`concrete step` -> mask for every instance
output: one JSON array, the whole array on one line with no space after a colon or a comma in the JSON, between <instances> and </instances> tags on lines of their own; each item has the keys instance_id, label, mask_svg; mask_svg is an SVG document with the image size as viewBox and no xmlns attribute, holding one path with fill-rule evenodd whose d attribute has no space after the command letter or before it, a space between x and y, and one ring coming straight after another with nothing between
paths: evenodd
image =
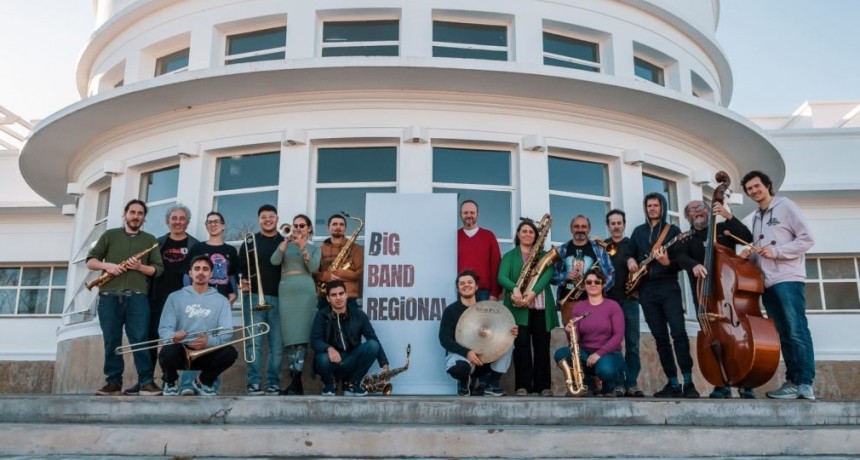
<instances>
[{"instance_id":1,"label":"concrete step","mask_svg":"<svg viewBox=\"0 0 860 460\"><path fill-rule=\"evenodd\" d=\"M313 396L295 397L118 397L9 395L0 397L0 456L106 456L117 455L141 457L178 456L239 458L296 457L361 458L569 458L716 457L845 456L860 455L860 402L837 401L701 400L525 398L383 397L350 398Z\"/></svg>"}]
</instances>

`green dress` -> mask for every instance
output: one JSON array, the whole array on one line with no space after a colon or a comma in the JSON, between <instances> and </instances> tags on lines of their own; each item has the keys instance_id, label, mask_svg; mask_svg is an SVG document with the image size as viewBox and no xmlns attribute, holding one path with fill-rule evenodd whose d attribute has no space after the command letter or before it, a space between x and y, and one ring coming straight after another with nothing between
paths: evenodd
<instances>
[{"instance_id":1,"label":"green dress","mask_svg":"<svg viewBox=\"0 0 860 460\"><path fill-rule=\"evenodd\" d=\"M304 248L310 255L310 259L307 263L296 245L292 243L287 244L286 252L280 251L280 246L272 255L271 260L272 264L281 266L281 279L279 285L279 301L278 305L283 342L284 346L309 343L312 323L316 312L317 300L316 287L311 274L319 269L321 254L320 249L309 242ZM286 272L301 272L288 275L284 275Z\"/></svg>"},{"instance_id":2,"label":"green dress","mask_svg":"<svg viewBox=\"0 0 860 460\"><path fill-rule=\"evenodd\" d=\"M504 290L504 303L513 314L516 324L520 326L527 326L529 318L529 309L514 307L511 301L511 295L518 279L523 266L521 248L517 246L502 256L497 280ZM547 332L559 326L558 312L551 289L550 284L553 274L551 267L543 272L532 290L538 295L543 290L545 302L545 317ZM537 255L538 261L547 251L541 251Z\"/></svg>"}]
</instances>

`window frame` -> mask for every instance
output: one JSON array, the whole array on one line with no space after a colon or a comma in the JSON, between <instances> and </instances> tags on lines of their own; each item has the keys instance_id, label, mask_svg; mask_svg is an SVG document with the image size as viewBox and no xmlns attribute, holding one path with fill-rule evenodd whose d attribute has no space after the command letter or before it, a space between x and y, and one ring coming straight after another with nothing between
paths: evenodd
<instances>
[{"instance_id":1,"label":"window frame","mask_svg":"<svg viewBox=\"0 0 860 460\"><path fill-rule=\"evenodd\" d=\"M431 55L435 58L464 59L483 60L501 62L510 62L512 59L512 28L510 24L493 21L468 20L461 18L441 18L433 17L431 27ZM487 45L483 45L471 43L465 43L438 41L434 38L433 26L438 22L442 23L499 27L505 27L505 46ZM434 49L438 47L442 48L472 50L489 51L504 51L505 55L505 59L491 59L472 57L454 57L436 56Z\"/></svg>"},{"instance_id":2,"label":"window frame","mask_svg":"<svg viewBox=\"0 0 860 460\"><path fill-rule=\"evenodd\" d=\"M156 59L154 77L174 74L186 71L188 70L190 62L190 46L161 56ZM169 71L163 71L163 67L165 67L169 60L178 56L183 54L186 61L185 66Z\"/></svg>"},{"instance_id":3,"label":"window frame","mask_svg":"<svg viewBox=\"0 0 860 460\"><path fill-rule=\"evenodd\" d=\"M578 192L572 192L552 189L549 183L549 177L547 177L547 183L548 197L557 196L561 197L601 202L606 204L607 212L612 209L613 197L613 192L610 162L607 160L603 160L587 154L580 153L564 152L555 150L549 152L547 156L547 170L549 174L549 167L550 157L559 159L576 161L601 165L603 166L605 175L607 182L607 196L596 195ZM605 220L601 220L599 223L591 222L591 236L603 236L603 232L599 235L595 235L597 225L605 228ZM553 245L561 244L569 240L569 232L563 239L558 240L556 235L551 235ZM555 219L559 216L554 216L554 221ZM571 219L576 216L570 216Z\"/></svg>"},{"instance_id":4,"label":"window frame","mask_svg":"<svg viewBox=\"0 0 860 460\"><path fill-rule=\"evenodd\" d=\"M544 59L548 58L562 61L586 67L592 67L594 70L584 69L580 69L555 65L553 64L542 63L546 66L558 67L567 69L598 73L603 73L604 65L601 61L601 53L602 49L600 41L590 41L584 38L556 30L549 30L545 27L542 32L542 55ZM595 46L596 54L598 60L594 62L568 56L552 53L545 51L545 42L547 34L557 36L566 39Z\"/></svg>"},{"instance_id":5,"label":"window frame","mask_svg":"<svg viewBox=\"0 0 860 460\"><path fill-rule=\"evenodd\" d=\"M233 33L225 34L223 64L229 65L243 64L247 62L231 62L231 61L272 54L283 53L284 57L278 57L271 59L262 59L258 61L250 61L254 62L286 60L287 39L287 24L282 25L277 25L262 28L243 31L237 31ZM284 42L282 46L235 54L229 54L231 39L238 36L262 35L267 32L273 31L283 29L284 33Z\"/></svg>"},{"instance_id":6,"label":"window frame","mask_svg":"<svg viewBox=\"0 0 860 460\"><path fill-rule=\"evenodd\" d=\"M649 57L636 54L633 55L633 62L634 78L661 86L666 87L666 81L665 68ZM657 81L640 76L636 72L637 67L649 68L652 72L656 73Z\"/></svg>"},{"instance_id":7,"label":"window frame","mask_svg":"<svg viewBox=\"0 0 860 460\"><path fill-rule=\"evenodd\" d=\"M807 308L807 312L818 314L835 313L855 314L860 312L860 304L855 308L847 308L843 309L839 308L827 309L827 299L824 288L825 284L848 283L853 281L858 292L858 298L860 298L860 256L853 254L834 254L832 255L806 255L806 263L814 261L818 272L818 276L813 278L809 276L808 271L804 285L804 290L809 285L817 285L821 309L815 309ZM852 259L854 267L854 278L824 278L821 261L828 259Z\"/></svg>"},{"instance_id":8,"label":"window frame","mask_svg":"<svg viewBox=\"0 0 860 460\"><path fill-rule=\"evenodd\" d=\"M0 318L25 317L62 317L63 311L56 313L50 313L51 301L56 292L62 290L63 302L65 299L66 287L66 283L53 285L55 269L66 269L66 281L68 281L69 272L67 264L23 264L19 265L9 264L1 264L0 268L7 269L19 269L17 284L14 286L0 286L0 291L15 291L16 295L14 313L0 313ZM44 313L19 313L21 301L21 290L47 290L47 299L44 308ZM48 277L48 284L44 286L21 285L25 268L35 269L46 268L50 269ZM64 303L61 310L65 309Z\"/></svg>"},{"instance_id":9,"label":"window frame","mask_svg":"<svg viewBox=\"0 0 860 460\"><path fill-rule=\"evenodd\" d=\"M368 48L393 46L397 46L397 53L395 56L399 57L401 52L402 22L399 17L393 18L379 18L375 17L346 19L342 18L333 17L321 19L321 23L319 41L319 56L325 58L350 57L395 57L388 55L382 55L352 54L333 56L324 56L325 50L339 48L359 48L363 47ZM325 42L325 30L326 24L335 23L369 23L371 22L379 23L386 22L393 22L397 24L397 40L359 41Z\"/></svg>"},{"instance_id":10,"label":"window frame","mask_svg":"<svg viewBox=\"0 0 860 460\"><path fill-rule=\"evenodd\" d=\"M276 196L279 192L281 177L280 165L283 160L281 151L279 147L271 146L268 146L257 149L249 149L233 150L212 156L212 172L210 189L211 191L210 210L224 213L223 209L219 209L218 204L218 198L243 195L265 192L275 192ZM235 159L245 157L257 156L258 155L272 155L278 158L278 166L277 177L273 185L267 185L221 190L216 189L219 185L218 177L220 169L220 161L226 159ZM238 223L228 218L224 230L224 241L238 241L229 238L231 228L235 229ZM205 232L205 226L203 234L208 240L208 232ZM256 213L256 206L253 212ZM198 222L203 222L203 218ZM253 224L256 225L256 219ZM205 216L205 212L201 215ZM258 206L264 203L259 203Z\"/></svg>"},{"instance_id":11,"label":"window frame","mask_svg":"<svg viewBox=\"0 0 860 460\"><path fill-rule=\"evenodd\" d=\"M147 215L149 216L148 221L152 223L155 218L160 224L164 222L161 216L153 216L150 211L154 208L162 205L171 204L176 204L180 201L178 200L179 180L179 164L174 164L159 168L147 171L140 174L139 194L140 199L144 201L148 209ZM176 192L174 196L152 201L149 201L147 196L149 191L148 181L148 177L153 174L167 171L174 169L177 171L177 175ZM169 226L166 226L168 233L169 231ZM151 233L154 232L147 230Z\"/></svg>"}]
</instances>

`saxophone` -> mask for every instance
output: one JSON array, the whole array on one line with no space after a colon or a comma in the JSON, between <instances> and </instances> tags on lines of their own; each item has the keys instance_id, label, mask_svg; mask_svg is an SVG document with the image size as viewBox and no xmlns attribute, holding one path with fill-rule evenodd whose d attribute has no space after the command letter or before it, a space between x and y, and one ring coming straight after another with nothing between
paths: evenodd
<instances>
[{"instance_id":1,"label":"saxophone","mask_svg":"<svg viewBox=\"0 0 860 460\"><path fill-rule=\"evenodd\" d=\"M544 214L537 226L539 232L532 248L531 254L524 264L518 279L515 285L523 293L533 289L537 282L542 272L560 259L560 255L557 249L553 247L539 259L537 257L538 253L543 249L547 236L552 224L552 217L548 214Z\"/></svg>"},{"instance_id":2,"label":"saxophone","mask_svg":"<svg viewBox=\"0 0 860 460\"><path fill-rule=\"evenodd\" d=\"M588 390L584 383L584 374L580 360L580 354L578 340L578 336L575 324L590 315L590 312L583 315L571 319L572 330L570 334L570 349L572 357L572 368L564 358L557 363L558 367L562 370L565 376L565 384L567 389L566 396L580 397L585 395Z\"/></svg>"},{"instance_id":3,"label":"saxophone","mask_svg":"<svg viewBox=\"0 0 860 460\"><path fill-rule=\"evenodd\" d=\"M359 221L359 225L351 235L327 269L327 271L332 272L336 270L348 270L352 268L351 263L351 253L357 239L364 225L364 221L358 217L354 217L341 210L341 214L348 218ZM317 293L318 297L326 297L326 282L322 280L323 276L317 283Z\"/></svg>"},{"instance_id":4,"label":"saxophone","mask_svg":"<svg viewBox=\"0 0 860 460\"><path fill-rule=\"evenodd\" d=\"M386 371L382 371L376 374L365 376L361 381L360 386L369 393L382 393L382 395L387 396L391 394L393 387L390 381L392 378L407 370L409 366L409 357L411 353L411 344L408 344L406 351L406 358L404 366L402 367Z\"/></svg>"}]
</instances>

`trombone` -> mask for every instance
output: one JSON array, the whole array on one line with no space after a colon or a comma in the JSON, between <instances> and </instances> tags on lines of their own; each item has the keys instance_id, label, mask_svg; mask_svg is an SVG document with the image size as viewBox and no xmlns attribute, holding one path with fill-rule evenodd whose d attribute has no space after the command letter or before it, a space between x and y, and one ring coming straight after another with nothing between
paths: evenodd
<instances>
[{"instance_id":1,"label":"trombone","mask_svg":"<svg viewBox=\"0 0 860 460\"><path fill-rule=\"evenodd\" d=\"M257 300L258 301L256 306L251 305L252 302L250 294L248 302L250 310L248 313L249 323L246 324L246 309L242 287L243 281L241 272L239 275L239 281L240 287L239 291L240 299L239 299L242 312L243 327L243 336L244 334L244 328L255 328L253 312L260 312L270 310L272 307L265 300L257 248L256 238L253 233L249 232L244 234L243 238L244 242L243 246L246 260L247 274L247 278L249 286L249 293L252 278L256 277ZM251 340L251 353L249 357L247 342L243 341L243 356L246 363L253 363L256 359L256 343ZM252 274L251 265L251 253L253 253L253 258L255 273L257 275Z\"/></svg>"},{"instance_id":2,"label":"trombone","mask_svg":"<svg viewBox=\"0 0 860 460\"><path fill-rule=\"evenodd\" d=\"M186 356L189 363L195 359L212 351L232 345L245 340L269 333L270 328L267 323L260 323L252 326L245 326L233 329L216 328L197 332L189 333L187 337L178 343L185 344L189 343L203 336L208 336L215 337L225 335L231 335L241 332L243 337L226 343L211 347L198 350L193 350L186 348ZM116 355L121 355L156 348L160 346L165 346L174 343L172 338L145 341L118 347L115 350Z\"/></svg>"}]
</instances>

